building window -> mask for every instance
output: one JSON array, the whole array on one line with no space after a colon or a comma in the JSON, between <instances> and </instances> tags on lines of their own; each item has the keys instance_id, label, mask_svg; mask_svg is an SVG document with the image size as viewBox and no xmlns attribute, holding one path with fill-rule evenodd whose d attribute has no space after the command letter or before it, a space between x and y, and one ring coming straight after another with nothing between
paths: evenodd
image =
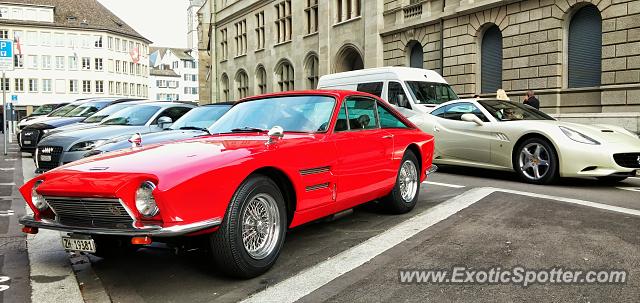
<instances>
[{"instance_id":1,"label":"building window","mask_svg":"<svg viewBox=\"0 0 640 303\"><path fill-rule=\"evenodd\" d=\"M121 63L120 63L121 61L120 60L116 60L115 63L115 71L116 73L120 73L121 71Z\"/></svg>"},{"instance_id":2,"label":"building window","mask_svg":"<svg viewBox=\"0 0 640 303\"><path fill-rule=\"evenodd\" d=\"M243 70L240 70L237 75L236 78L236 82L237 92L238 94L236 99L240 99L245 98L248 96L248 87L249 89L248 77L247 73Z\"/></svg>"},{"instance_id":3,"label":"building window","mask_svg":"<svg viewBox=\"0 0 640 303\"><path fill-rule=\"evenodd\" d=\"M0 18L8 18L8 10L9 12L8 8L4 7L1 7L0 10Z\"/></svg>"},{"instance_id":4,"label":"building window","mask_svg":"<svg viewBox=\"0 0 640 303\"><path fill-rule=\"evenodd\" d=\"M78 68L77 57L73 56L69 56L68 65L70 70L77 70Z\"/></svg>"},{"instance_id":5,"label":"building window","mask_svg":"<svg viewBox=\"0 0 640 303\"><path fill-rule=\"evenodd\" d=\"M94 66L95 70L100 71L104 70L103 69L103 59L101 58L95 58L94 61Z\"/></svg>"},{"instance_id":6,"label":"building window","mask_svg":"<svg viewBox=\"0 0 640 303\"><path fill-rule=\"evenodd\" d=\"M57 47L64 47L64 34L62 33L55 33L54 36L54 45Z\"/></svg>"},{"instance_id":7,"label":"building window","mask_svg":"<svg viewBox=\"0 0 640 303\"><path fill-rule=\"evenodd\" d=\"M283 43L291 40L292 33L291 32L292 27L291 6L291 0L285 0L275 5L276 13L277 18L275 22L276 26L276 39L277 43Z\"/></svg>"},{"instance_id":8,"label":"building window","mask_svg":"<svg viewBox=\"0 0 640 303\"><path fill-rule=\"evenodd\" d=\"M24 56L21 54L18 54L14 55L14 67L17 68L23 68L24 66Z\"/></svg>"},{"instance_id":9,"label":"building window","mask_svg":"<svg viewBox=\"0 0 640 303\"><path fill-rule=\"evenodd\" d=\"M73 34L67 34L67 43L68 47L73 48L75 48L77 43L77 35Z\"/></svg>"},{"instance_id":10,"label":"building window","mask_svg":"<svg viewBox=\"0 0 640 303\"><path fill-rule=\"evenodd\" d=\"M83 80L82 83L82 92L85 93L90 93L91 91L91 81L87 80Z\"/></svg>"},{"instance_id":11,"label":"building window","mask_svg":"<svg viewBox=\"0 0 640 303\"><path fill-rule=\"evenodd\" d=\"M102 80L96 80L95 83L95 92L98 93L104 93L104 81Z\"/></svg>"},{"instance_id":12,"label":"building window","mask_svg":"<svg viewBox=\"0 0 640 303\"><path fill-rule=\"evenodd\" d=\"M276 74L278 87L280 92L294 90L294 70L292 65L287 61L283 61L277 66L276 70Z\"/></svg>"},{"instance_id":13,"label":"building window","mask_svg":"<svg viewBox=\"0 0 640 303\"><path fill-rule=\"evenodd\" d=\"M229 79L227 75L225 74L223 74L221 78L222 80L222 102L226 102L230 101L229 96Z\"/></svg>"},{"instance_id":14,"label":"building window","mask_svg":"<svg viewBox=\"0 0 640 303\"><path fill-rule=\"evenodd\" d=\"M27 34L27 39L26 44L31 45L37 45L38 41L38 32L34 31L28 31Z\"/></svg>"},{"instance_id":15,"label":"building window","mask_svg":"<svg viewBox=\"0 0 640 303\"><path fill-rule=\"evenodd\" d=\"M344 22L361 16L360 8L360 0L334 0L336 3L336 23Z\"/></svg>"},{"instance_id":16,"label":"building window","mask_svg":"<svg viewBox=\"0 0 640 303\"><path fill-rule=\"evenodd\" d=\"M0 29L0 39L9 39L9 34L8 30L2 29Z\"/></svg>"},{"instance_id":17,"label":"building window","mask_svg":"<svg viewBox=\"0 0 640 303\"><path fill-rule=\"evenodd\" d=\"M122 73L126 74L127 72L127 62L123 61L122 62Z\"/></svg>"},{"instance_id":18,"label":"building window","mask_svg":"<svg viewBox=\"0 0 640 303\"><path fill-rule=\"evenodd\" d=\"M128 83L124 82L126 83L123 83L123 95L127 96L128 94Z\"/></svg>"},{"instance_id":19,"label":"building window","mask_svg":"<svg viewBox=\"0 0 640 303\"><path fill-rule=\"evenodd\" d=\"M135 73L135 69L134 65L135 66L133 62L130 62L129 65L129 73L132 75L136 74Z\"/></svg>"},{"instance_id":20,"label":"building window","mask_svg":"<svg viewBox=\"0 0 640 303\"><path fill-rule=\"evenodd\" d=\"M0 90L7 92L11 89L10 88L9 79L7 78L3 78L1 83L0 84Z\"/></svg>"},{"instance_id":21,"label":"building window","mask_svg":"<svg viewBox=\"0 0 640 303\"><path fill-rule=\"evenodd\" d=\"M242 20L242 21L236 23L235 26L236 34L235 38L236 46L236 56L241 56L246 54L247 48L247 41L246 24L246 20Z\"/></svg>"},{"instance_id":22,"label":"building window","mask_svg":"<svg viewBox=\"0 0 640 303\"><path fill-rule=\"evenodd\" d=\"M107 47L109 50L113 50L114 44L113 37L108 37L107 42Z\"/></svg>"},{"instance_id":23,"label":"building window","mask_svg":"<svg viewBox=\"0 0 640 303\"><path fill-rule=\"evenodd\" d=\"M114 71L114 61L113 59L109 59L108 62L108 67L107 65L108 72L113 73Z\"/></svg>"},{"instance_id":24,"label":"building window","mask_svg":"<svg viewBox=\"0 0 640 303\"><path fill-rule=\"evenodd\" d=\"M122 41L121 47L122 45L122 47L121 51L123 52L127 52L127 45L128 41L124 39Z\"/></svg>"},{"instance_id":25,"label":"building window","mask_svg":"<svg viewBox=\"0 0 640 303\"><path fill-rule=\"evenodd\" d=\"M49 32L41 32L40 35L40 44L44 46L50 46L51 44L51 33Z\"/></svg>"},{"instance_id":26,"label":"building window","mask_svg":"<svg viewBox=\"0 0 640 303\"><path fill-rule=\"evenodd\" d=\"M318 84L319 76L318 68L319 64L319 60L317 56L314 54L310 56L309 56L307 60L306 59L305 67L307 87L309 89L316 89Z\"/></svg>"},{"instance_id":27,"label":"building window","mask_svg":"<svg viewBox=\"0 0 640 303\"><path fill-rule=\"evenodd\" d=\"M77 93L78 91L78 80L69 80L69 92L72 93Z\"/></svg>"},{"instance_id":28,"label":"building window","mask_svg":"<svg viewBox=\"0 0 640 303\"><path fill-rule=\"evenodd\" d=\"M306 23L307 34L316 33L318 30L318 0L307 0L307 8L305 8L305 10L307 25Z\"/></svg>"},{"instance_id":29,"label":"building window","mask_svg":"<svg viewBox=\"0 0 640 303\"><path fill-rule=\"evenodd\" d=\"M49 93L52 92L52 80L50 79L43 79L42 82L42 91L45 92Z\"/></svg>"},{"instance_id":30,"label":"building window","mask_svg":"<svg viewBox=\"0 0 640 303\"><path fill-rule=\"evenodd\" d=\"M60 70L64 70L65 66L65 57L63 56L56 56L56 69Z\"/></svg>"},{"instance_id":31,"label":"building window","mask_svg":"<svg viewBox=\"0 0 640 303\"><path fill-rule=\"evenodd\" d=\"M260 12L255 15L256 19L256 23L257 25L255 30L256 32L257 46L257 50L260 50L265 48L265 28L264 11Z\"/></svg>"},{"instance_id":32,"label":"building window","mask_svg":"<svg viewBox=\"0 0 640 303\"><path fill-rule=\"evenodd\" d=\"M115 38L115 51L120 51L120 42L121 42L120 38Z\"/></svg>"},{"instance_id":33,"label":"building window","mask_svg":"<svg viewBox=\"0 0 640 303\"><path fill-rule=\"evenodd\" d=\"M267 74L265 68L261 65L259 65L256 71L256 81L255 79L256 85L256 93L260 94L264 94L267 93Z\"/></svg>"},{"instance_id":34,"label":"building window","mask_svg":"<svg viewBox=\"0 0 640 303\"><path fill-rule=\"evenodd\" d=\"M114 87L116 87L115 91L116 95L121 95L121 82L116 82L116 86Z\"/></svg>"},{"instance_id":35,"label":"building window","mask_svg":"<svg viewBox=\"0 0 640 303\"><path fill-rule=\"evenodd\" d=\"M502 51L503 47L502 40L502 34L499 28L495 25L491 25L485 32L482 38L481 45L481 68L480 72L481 82L481 93L494 93L502 87L502 65L503 55Z\"/></svg>"},{"instance_id":36,"label":"building window","mask_svg":"<svg viewBox=\"0 0 640 303\"><path fill-rule=\"evenodd\" d=\"M38 80L36 79L29 79L29 92L38 92Z\"/></svg>"},{"instance_id":37,"label":"building window","mask_svg":"<svg viewBox=\"0 0 640 303\"><path fill-rule=\"evenodd\" d=\"M422 46L420 42L414 41L413 41L409 43L408 51L409 49L409 66L415 68L423 68L424 64L424 51Z\"/></svg>"},{"instance_id":38,"label":"building window","mask_svg":"<svg viewBox=\"0 0 640 303\"><path fill-rule=\"evenodd\" d=\"M90 70L91 68L91 62L89 57L83 57L82 60L82 70Z\"/></svg>"},{"instance_id":39,"label":"building window","mask_svg":"<svg viewBox=\"0 0 640 303\"><path fill-rule=\"evenodd\" d=\"M51 56L49 55L42 55L42 68L45 69L51 69L52 67L52 63Z\"/></svg>"},{"instance_id":40,"label":"building window","mask_svg":"<svg viewBox=\"0 0 640 303\"><path fill-rule=\"evenodd\" d=\"M228 35L227 30L226 28L221 30L221 58L223 61L228 59L228 43L227 39Z\"/></svg>"},{"instance_id":41,"label":"building window","mask_svg":"<svg viewBox=\"0 0 640 303\"><path fill-rule=\"evenodd\" d=\"M20 79L16 78L18 79L14 79L14 88L15 92L23 92L24 90L24 79Z\"/></svg>"},{"instance_id":42,"label":"building window","mask_svg":"<svg viewBox=\"0 0 640 303\"><path fill-rule=\"evenodd\" d=\"M38 57L35 55L29 55L27 58L27 63L29 68L33 69L37 69L38 67Z\"/></svg>"},{"instance_id":43,"label":"building window","mask_svg":"<svg viewBox=\"0 0 640 303\"><path fill-rule=\"evenodd\" d=\"M109 81L109 94L112 95L114 94L114 81Z\"/></svg>"},{"instance_id":44,"label":"building window","mask_svg":"<svg viewBox=\"0 0 640 303\"><path fill-rule=\"evenodd\" d=\"M569 25L568 40L568 88L593 87L601 86L601 72L602 68L601 64L602 40L602 17L597 7L593 5L588 5L579 9L572 17Z\"/></svg>"},{"instance_id":45,"label":"building window","mask_svg":"<svg viewBox=\"0 0 640 303\"><path fill-rule=\"evenodd\" d=\"M103 46L103 40L102 36L95 36L94 39L94 47L97 48L102 48Z\"/></svg>"}]
</instances>

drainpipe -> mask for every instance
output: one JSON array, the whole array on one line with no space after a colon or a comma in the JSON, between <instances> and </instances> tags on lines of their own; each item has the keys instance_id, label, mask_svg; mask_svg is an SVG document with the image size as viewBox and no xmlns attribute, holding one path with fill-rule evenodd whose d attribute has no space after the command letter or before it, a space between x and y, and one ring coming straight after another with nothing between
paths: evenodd
<instances>
[{"instance_id":1,"label":"drainpipe","mask_svg":"<svg viewBox=\"0 0 640 303\"><path fill-rule=\"evenodd\" d=\"M443 43L444 37L444 13L446 4L446 0L442 0L442 15L440 18L440 75L444 77L443 73L444 69L444 56L443 51L444 41Z\"/></svg>"}]
</instances>

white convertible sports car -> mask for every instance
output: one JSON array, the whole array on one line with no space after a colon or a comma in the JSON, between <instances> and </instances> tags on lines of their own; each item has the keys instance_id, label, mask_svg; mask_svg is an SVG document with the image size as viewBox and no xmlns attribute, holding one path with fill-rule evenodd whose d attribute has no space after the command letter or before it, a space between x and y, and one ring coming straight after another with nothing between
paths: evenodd
<instances>
[{"instance_id":1,"label":"white convertible sports car","mask_svg":"<svg viewBox=\"0 0 640 303\"><path fill-rule=\"evenodd\" d=\"M408 118L424 131L434 135L436 140L434 163L466 166L502 170L515 170L524 181L537 184L547 184L554 181L557 177L595 177L603 181L618 182L630 177L640 175L640 139L637 135L623 128L609 125L585 125L558 121L542 112L515 102L490 99L468 99L448 102L440 105L428 114L417 114Z\"/></svg>"}]
</instances>

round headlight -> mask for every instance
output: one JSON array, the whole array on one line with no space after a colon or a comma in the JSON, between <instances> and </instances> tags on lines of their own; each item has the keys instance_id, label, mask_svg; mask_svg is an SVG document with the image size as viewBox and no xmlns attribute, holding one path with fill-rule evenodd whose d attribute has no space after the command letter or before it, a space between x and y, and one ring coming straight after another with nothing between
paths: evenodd
<instances>
[{"instance_id":1,"label":"round headlight","mask_svg":"<svg viewBox=\"0 0 640 303\"><path fill-rule=\"evenodd\" d=\"M48 206L44 197L37 192L36 189L44 182L41 180L35 182L32 188L31 195L31 200L34 205L37 209L41 211L45 210Z\"/></svg>"},{"instance_id":2,"label":"round headlight","mask_svg":"<svg viewBox=\"0 0 640 303\"><path fill-rule=\"evenodd\" d=\"M155 188L156 188L155 184L149 181L144 181L140 186L136 192L136 197L135 204L136 202L136 207L140 214L145 217L152 217L158 214L159 210L157 206L156 202L152 193Z\"/></svg>"}]
</instances>

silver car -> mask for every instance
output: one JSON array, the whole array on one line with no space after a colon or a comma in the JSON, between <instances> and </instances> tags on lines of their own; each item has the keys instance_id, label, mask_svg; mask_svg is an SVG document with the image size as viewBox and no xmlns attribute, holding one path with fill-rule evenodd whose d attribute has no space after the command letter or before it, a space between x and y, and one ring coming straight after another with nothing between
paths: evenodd
<instances>
[{"instance_id":1,"label":"silver car","mask_svg":"<svg viewBox=\"0 0 640 303\"><path fill-rule=\"evenodd\" d=\"M41 140L36 150L35 159L38 172L43 172L74 161L81 159L86 152L113 139L138 133L142 134L160 131L169 127L176 120L196 106L194 105L176 102L152 102L129 107L121 110L110 116L99 124L89 129L85 129L63 132L49 136Z\"/></svg>"}]
</instances>

